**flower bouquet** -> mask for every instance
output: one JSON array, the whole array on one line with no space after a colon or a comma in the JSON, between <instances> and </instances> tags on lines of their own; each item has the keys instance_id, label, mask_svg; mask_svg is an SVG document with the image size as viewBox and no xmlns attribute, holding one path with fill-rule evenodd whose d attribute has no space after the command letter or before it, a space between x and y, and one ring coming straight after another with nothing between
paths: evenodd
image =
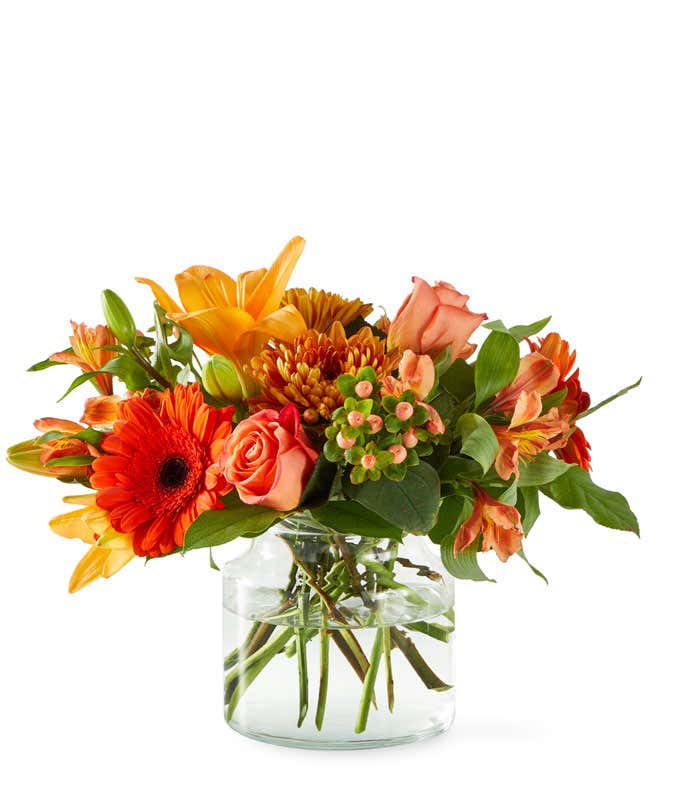
<instances>
[{"instance_id":1,"label":"flower bouquet","mask_svg":"<svg viewBox=\"0 0 680 794\"><path fill-rule=\"evenodd\" d=\"M286 288L305 241L294 237L270 267L230 277L212 267L194 266L175 276L181 305L154 281L139 278L154 293L153 325L142 332L119 296L108 290L103 293L104 326L72 325L71 346L31 367L32 371L68 364L81 370L65 394L87 384L98 392L85 400L81 422L47 417L34 422L39 436L13 446L7 454L12 465L82 488L63 500L75 508L49 522L56 534L85 542L89 547L70 578L70 591L114 574L135 558L149 559L219 546L239 537L253 538L250 550L224 567L224 702L226 719L236 730L266 741L313 747L373 746L414 740L444 731L453 720L453 579L487 580L478 556L492 550L503 563L514 555L543 577L527 560L524 542L539 516L541 497L588 513L599 525L638 533L638 524L624 497L592 482L590 446L580 425L585 418L638 383L592 407L568 343L554 332L538 337L551 318L511 327L467 308L468 298L446 283L429 284L419 278L393 319L368 320L373 306L320 290ZM482 323L489 333L476 354L470 337ZM114 394L114 380L124 385L124 394Z\"/></svg>"}]
</instances>

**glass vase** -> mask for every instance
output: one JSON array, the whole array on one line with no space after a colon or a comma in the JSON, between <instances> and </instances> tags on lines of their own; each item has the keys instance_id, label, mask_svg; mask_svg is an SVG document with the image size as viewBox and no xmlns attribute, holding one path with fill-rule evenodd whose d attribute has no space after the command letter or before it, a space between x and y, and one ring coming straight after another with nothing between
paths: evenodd
<instances>
[{"instance_id":1,"label":"glass vase","mask_svg":"<svg viewBox=\"0 0 680 794\"><path fill-rule=\"evenodd\" d=\"M286 519L255 539L246 553L225 565L223 572L224 685L225 719L233 729L254 739L277 744L315 749L355 749L392 745L429 738L448 729L454 719L454 611L453 582L423 537L410 535L402 540L337 533L316 523L303 514Z\"/></svg>"}]
</instances>

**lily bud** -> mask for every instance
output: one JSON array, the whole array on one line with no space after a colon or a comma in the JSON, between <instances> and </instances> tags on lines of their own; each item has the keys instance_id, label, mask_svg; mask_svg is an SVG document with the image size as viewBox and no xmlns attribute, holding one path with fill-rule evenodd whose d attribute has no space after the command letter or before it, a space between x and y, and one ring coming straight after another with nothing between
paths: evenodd
<instances>
[{"instance_id":1,"label":"lily bud","mask_svg":"<svg viewBox=\"0 0 680 794\"><path fill-rule=\"evenodd\" d=\"M236 366L228 359L220 355L213 355L204 365L202 373L203 386L210 396L217 400L232 403L240 402L244 396L244 389Z\"/></svg>"},{"instance_id":2,"label":"lily bud","mask_svg":"<svg viewBox=\"0 0 680 794\"><path fill-rule=\"evenodd\" d=\"M129 310L123 301L114 291L106 289L102 293L102 307L106 323L110 330L121 343L130 347L134 346L136 340L137 334L136 326L133 318Z\"/></svg>"}]
</instances>

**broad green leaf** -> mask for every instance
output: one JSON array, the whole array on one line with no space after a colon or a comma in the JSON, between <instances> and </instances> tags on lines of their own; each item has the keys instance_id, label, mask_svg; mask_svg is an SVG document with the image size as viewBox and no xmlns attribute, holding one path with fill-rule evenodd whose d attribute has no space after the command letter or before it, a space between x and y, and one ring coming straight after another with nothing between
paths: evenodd
<instances>
[{"instance_id":1,"label":"broad green leaf","mask_svg":"<svg viewBox=\"0 0 680 794\"><path fill-rule=\"evenodd\" d=\"M516 506L522 517L522 527L525 538L534 525L540 514L539 497L539 491L537 486L522 486L518 490Z\"/></svg>"},{"instance_id":2,"label":"broad green leaf","mask_svg":"<svg viewBox=\"0 0 680 794\"><path fill-rule=\"evenodd\" d=\"M568 464L551 456L546 451L537 455L531 462L519 464L519 484L522 487L533 486L540 486L551 482L561 476L571 468L573 464Z\"/></svg>"},{"instance_id":3,"label":"broad green leaf","mask_svg":"<svg viewBox=\"0 0 680 794\"><path fill-rule=\"evenodd\" d=\"M147 373L131 354L126 353L117 356L105 363L99 372L111 374L121 380L130 391L141 391L151 385L151 381Z\"/></svg>"},{"instance_id":4,"label":"broad green leaf","mask_svg":"<svg viewBox=\"0 0 680 794\"><path fill-rule=\"evenodd\" d=\"M406 531L416 533L427 533L433 524L440 500L440 482L436 471L426 463L421 461L417 466L409 468L404 479L398 482L382 477L378 482L367 482L359 485L345 484L345 492L347 497L358 502L383 518L389 523Z\"/></svg>"},{"instance_id":5,"label":"broad green leaf","mask_svg":"<svg viewBox=\"0 0 680 794\"><path fill-rule=\"evenodd\" d=\"M486 575L479 566L477 559L479 547L479 542L473 543L455 557L453 553L453 546L455 539L455 534L444 539L441 544L440 549L442 562L451 575L459 579L464 579L476 581L496 581L486 576Z\"/></svg>"},{"instance_id":6,"label":"broad green leaf","mask_svg":"<svg viewBox=\"0 0 680 794\"><path fill-rule=\"evenodd\" d=\"M344 500L330 501L326 505L310 510L314 519L324 526L344 534L354 534L376 538L386 537L401 540L402 536L401 530L357 502Z\"/></svg>"},{"instance_id":7,"label":"broad green leaf","mask_svg":"<svg viewBox=\"0 0 680 794\"><path fill-rule=\"evenodd\" d=\"M182 364L188 365L191 361L193 353L193 341L189 332L179 326L173 325L179 335L177 339L168 345L172 359Z\"/></svg>"},{"instance_id":8,"label":"broad green leaf","mask_svg":"<svg viewBox=\"0 0 680 794\"><path fill-rule=\"evenodd\" d=\"M518 557L524 561L535 575L542 579L547 586L549 584L548 580L544 574L538 569L529 562L522 547L517 552Z\"/></svg>"},{"instance_id":9,"label":"broad green leaf","mask_svg":"<svg viewBox=\"0 0 680 794\"><path fill-rule=\"evenodd\" d=\"M102 307L107 326L121 343L130 347L134 346L136 339L136 326L133 317L124 302L116 293L108 289L102 292Z\"/></svg>"},{"instance_id":10,"label":"broad green leaf","mask_svg":"<svg viewBox=\"0 0 680 794\"><path fill-rule=\"evenodd\" d=\"M452 348L449 344L434 360L436 378L440 378L451 366L453 362L452 355Z\"/></svg>"},{"instance_id":11,"label":"broad green leaf","mask_svg":"<svg viewBox=\"0 0 680 794\"><path fill-rule=\"evenodd\" d=\"M34 364L28 368L27 372L34 372L39 371L55 366L63 365L65 362L57 361L53 361L48 358ZM69 348L60 352L67 353L73 353L73 348Z\"/></svg>"},{"instance_id":12,"label":"broad green leaf","mask_svg":"<svg viewBox=\"0 0 680 794\"><path fill-rule=\"evenodd\" d=\"M219 546L247 534L252 536L264 532L280 518L281 514L277 511L265 507L245 505L233 493L224 499L225 508L221 510L210 510L200 514L187 530L184 543L183 552L199 548Z\"/></svg>"},{"instance_id":13,"label":"broad green leaf","mask_svg":"<svg viewBox=\"0 0 680 794\"><path fill-rule=\"evenodd\" d=\"M518 325L507 328L502 321L498 320L493 321L483 324L483 327L493 331L507 334L513 337L516 341L520 342L525 338L539 333L551 320L551 315L532 324L524 325Z\"/></svg>"},{"instance_id":14,"label":"broad green leaf","mask_svg":"<svg viewBox=\"0 0 680 794\"><path fill-rule=\"evenodd\" d=\"M462 438L461 452L477 461L485 474L493 464L499 449L499 445L494 431L484 418L474 413L466 413L457 421L456 432L460 434Z\"/></svg>"},{"instance_id":15,"label":"broad green leaf","mask_svg":"<svg viewBox=\"0 0 680 794\"><path fill-rule=\"evenodd\" d=\"M459 480L470 480L479 481L483 476L483 472L481 467L476 461L458 456L450 456L439 469L439 475L441 482L455 482Z\"/></svg>"},{"instance_id":16,"label":"broad green leaf","mask_svg":"<svg viewBox=\"0 0 680 794\"><path fill-rule=\"evenodd\" d=\"M442 420L445 424L449 425L459 409L458 404L452 396L445 389L440 389L440 391L432 398L427 401L438 413Z\"/></svg>"},{"instance_id":17,"label":"broad green leaf","mask_svg":"<svg viewBox=\"0 0 680 794\"><path fill-rule=\"evenodd\" d=\"M430 531L429 536L434 543L441 543L447 536L456 532L459 527L469 516L471 512L473 504L471 499L467 499L462 495L457 493L446 497L442 500L437 517L436 523Z\"/></svg>"},{"instance_id":18,"label":"broad green leaf","mask_svg":"<svg viewBox=\"0 0 680 794\"><path fill-rule=\"evenodd\" d=\"M633 389L637 388L641 384L642 378L639 378L638 381L623 389L592 407L583 412L576 417L576 421L577 421L593 413L613 401L624 395Z\"/></svg>"},{"instance_id":19,"label":"broad green leaf","mask_svg":"<svg viewBox=\"0 0 680 794\"><path fill-rule=\"evenodd\" d=\"M464 360L459 358L454 361L446 372L442 373L439 379L440 386L459 403L473 395L474 391L474 367L469 364Z\"/></svg>"},{"instance_id":20,"label":"broad green leaf","mask_svg":"<svg viewBox=\"0 0 680 794\"><path fill-rule=\"evenodd\" d=\"M588 513L598 524L610 528L633 532L639 536L639 527L637 519L625 498L622 494L604 489L595 484L588 473L577 466L573 466L564 474L552 482L541 486L541 491L563 507L569 509L581 509Z\"/></svg>"},{"instance_id":21,"label":"broad green leaf","mask_svg":"<svg viewBox=\"0 0 680 794\"><path fill-rule=\"evenodd\" d=\"M493 331L481 346L475 365L474 371L475 393L476 391L475 408L485 402L511 383L515 377L519 366L519 344L513 337L508 334L497 331Z\"/></svg>"}]
</instances>

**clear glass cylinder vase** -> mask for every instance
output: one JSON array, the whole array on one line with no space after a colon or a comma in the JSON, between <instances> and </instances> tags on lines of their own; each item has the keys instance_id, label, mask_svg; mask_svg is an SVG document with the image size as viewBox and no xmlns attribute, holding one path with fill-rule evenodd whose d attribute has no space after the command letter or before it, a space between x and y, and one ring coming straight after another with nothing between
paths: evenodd
<instances>
[{"instance_id":1,"label":"clear glass cylinder vase","mask_svg":"<svg viewBox=\"0 0 680 794\"><path fill-rule=\"evenodd\" d=\"M403 540L336 533L302 515L288 518L255 539L246 554L226 564L223 573L224 683L225 718L232 728L249 737L270 743L315 749L348 749L386 746L424 739L446 731L454 719L454 583L424 537L409 535Z\"/></svg>"}]
</instances>

